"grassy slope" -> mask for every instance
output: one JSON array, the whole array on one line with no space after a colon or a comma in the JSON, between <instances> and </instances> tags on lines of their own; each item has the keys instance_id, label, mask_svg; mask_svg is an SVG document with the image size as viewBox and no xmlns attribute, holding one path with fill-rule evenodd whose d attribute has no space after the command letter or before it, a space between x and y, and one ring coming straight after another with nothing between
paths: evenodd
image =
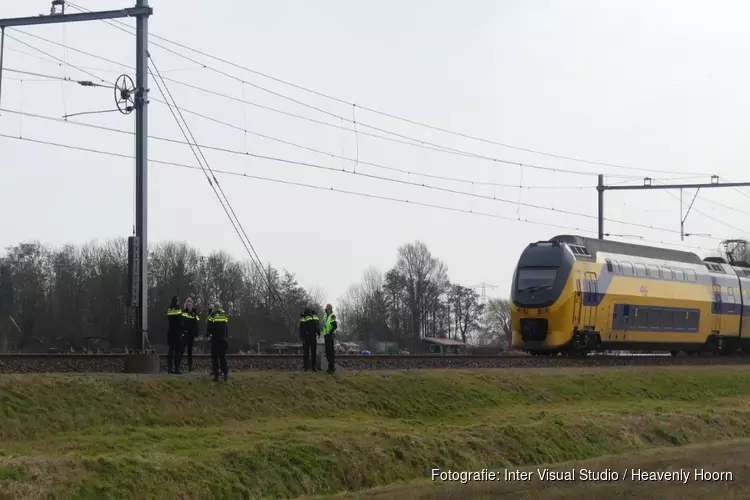
<instances>
[{"instance_id":1,"label":"grassy slope","mask_svg":"<svg viewBox=\"0 0 750 500\"><path fill-rule=\"evenodd\" d=\"M466 499L481 500L532 498L536 500L557 500L561 499L594 500L602 499L677 500L750 499L750 467L747 460L747 450L750 445L750 440L737 440L710 444L663 448L578 462L569 462L548 467L552 470L564 472L583 469L594 471L604 471L608 468L619 473L619 481L540 481L536 467L527 469L535 475L529 482L520 481L470 482L462 484L458 482L446 482L416 481L411 484L380 488L354 493L316 498L315 500L462 500ZM679 481L635 481L630 474L633 469L643 471L683 471L690 474L686 483ZM706 471L729 472L733 475L714 481L696 480L693 472L697 469Z\"/></svg>"},{"instance_id":2,"label":"grassy slope","mask_svg":"<svg viewBox=\"0 0 750 500\"><path fill-rule=\"evenodd\" d=\"M215 384L201 377L170 378L115 375L25 375L0 377L0 498L261 498L288 497L360 489L426 477L432 467L463 470L575 460L657 446L750 437L750 368L610 369L593 370L495 370L479 371L351 372L335 376L274 373L237 374L229 383Z\"/></svg>"}]
</instances>

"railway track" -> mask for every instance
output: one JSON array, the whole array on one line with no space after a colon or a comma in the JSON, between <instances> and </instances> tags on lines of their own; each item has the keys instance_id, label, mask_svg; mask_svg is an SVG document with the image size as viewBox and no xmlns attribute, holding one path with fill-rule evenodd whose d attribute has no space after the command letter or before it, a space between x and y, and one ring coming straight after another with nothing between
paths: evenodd
<instances>
[{"instance_id":1,"label":"railway track","mask_svg":"<svg viewBox=\"0 0 750 500\"><path fill-rule=\"evenodd\" d=\"M377 355L370 356L352 355L339 355L336 359L337 366L343 370L432 369L523 368L568 367L574 368L618 366L750 365L750 358L738 357L646 355L592 355L584 357L542 357L523 355ZM121 373L124 369L125 354L0 354L0 373L57 373L74 372ZM301 355L252 354L248 355L227 355L230 371L299 371L301 367ZM193 367L196 372L208 372L210 367L210 356L206 354L193 355ZM162 370L166 372L166 355L161 355Z\"/></svg>"}]
</instances>

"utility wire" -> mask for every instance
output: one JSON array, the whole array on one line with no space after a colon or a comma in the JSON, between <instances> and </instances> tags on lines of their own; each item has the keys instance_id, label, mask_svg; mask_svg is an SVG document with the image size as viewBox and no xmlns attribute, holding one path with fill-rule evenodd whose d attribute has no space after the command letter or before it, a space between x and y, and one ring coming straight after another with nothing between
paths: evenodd
<instances>
[{"instance_id":1,"label":"utility wire","mask_svg":"<svg viewBox=\"0 0 750 500\"><path fill-rule=\"evenodd\" d=\"M481 185L530 189L590 189L596 186L520 186L483 181L478 181L460 178L423 173L406 170L394 167L385 166L381 164L359 160L358 163L388 170L401 172L407 174L455 182L460 182L475 185ZM323 151L249 130L185 108L180 106L179 110L225 126L274 141L289 145L330 157L348 161L353 163L357 161L355 158L346 157ZM114 86L108 86L86 82L70 80L59 76L8 69L8 71L29 74L37 76L57 80L67 81L84 85L112 88ZM153 100L161 104L168 104L165 102L154 98ZM163 77L161 78L165 80L170 80Z\"/></svg>"},{"instance_id":2,"label":"utility wire","mask_svg":"<svg viewBox=\"0 0 750 500\"><path fill-rule=\"evenodd\" d=\"M283 115L328 127L395 143L428 150L486 161L554 172L585 176L592 176L597 174L589 172L571 169L547 167L500 159L493 157L447 147L402 135L408 141L345 127L267 106L195 85L173 78L163 77L164 80L225 99L241 103ZM134 70L134 67L93 53L72 47L67 47L69 50L119 66ZM54 45L61 45L59 42L26 32L21 33ZM641 179L641 176L614 174L608 174L613 177ZM353 120L334 114L330 115L353 124ZM235 78L244 85L259 87L254 84ZM388 134L399 135L392 132L374 127L370 127ZM205 67L200 62L192 61ZM258 87L266 92L267 89ZM358 122L362 126L368 125ZM680 174L684 172L670 172ZM653 170L643 169L649 172ZM279 94L282 98L287 97Z\"/></svg>"},{"instance_id":3,"label":"utility wire","mask_svg":"<svg viewBox=\"0 0 750 500\"><path fill-rule=\"evenodd\" d=\"M214 174L206 158L197 142L184 117L177 106L175 100L165 82L162 79L163 89L159 82L161 75L153 59L149 53L149 59L155 72L155 80L158 88L163 97L171 100L184 125L184 130L173 108L169 106L173 116L185 138L189 143L188 134L192 140L191 150L202 168L201 159L211 173L210 177L202 167L203 172L231 222L256 268L265 281L269 291L275 294L278 303L287 320L291 321L292 319L277 289L272 285L270 277L266 280L265 271L262 261L258 255L224 191ZM292 327L288 324L291 337L295 337ZM193 149L193 145L198 149L198 155ZM221 197L216 189L221 193Z\"/></svg>"},{"instance_id":4,"label":"utility wire","mask_svg":"<svg viewBox=\"0 0 750 500\"><path fill-rule=\"evenodd\" d=\"M693 211L706 218L724 226L744 234L748 234L748 231L738 228L727 223L719 219L717 219L702 212L695 208L692 208L692 212ZM677 200L683 205L685 204L678 196L671 192L667 190L667 194L668 194ZM700 198L701 200L708 201L703 198L696 196L696 198Z\"/></svg>"},{"instance_id":5,"label":"utility wire","mask_svg":"<svg viewBox=\"0 0 750 500\"><path fill-rule=\"evenodd\" d=\"M52 80L59 80L65 82L74 83L82 86L106 88L111 89L115 86L111 84L106 85L97 83L87 80L75 80L68 77L64 77L51 75L8 68L3 68L3 71L31 76L35 76L41 78L46 78Z\"/></svg>"},{"instance_id":6,"label":"utility wire","mask_svg":"<svg viewBox=\"0 0 750 500\"><path fill-rule=\"evenodd\" d=\"M452 134L496 145L531 153L540 154L556 158L620 169L672 174L683 174L683 172L624 166L615 164L591 161L578 158L542 152L537 150L522 148L454 132L402 118L335 98L270 76L216 57L159 36L151 34L150 36L173 44L227 64L232 65L267 78L334 100L347 105L393 118ZM276 96L354 125L353 120L298 100L247 81L208 65L174 50L151 41L151 44L191 62L200 65L209 70ZM427 145L434 146L446 151L451 151L471 155L471 153L447 147L373 126L357 121L357 125ZM101 20L106 23L135 37L135 34L130 26L119 21ZM72 7L84 12L89 10L74 4L68 4ZM585 175L596 175L591 172ZM517 164L519 162L509 162Z\"/></svg>"},{"instance_id":7,"label":"utility wire","mask_svg":"<svg viewBox=\"0 0 750 500\"><path fill-rule=\"evenodd\" d=\"M256 154L238 150L200 144L195 143L196 147L237 155L331 171L357 176L440 191L503 203L559 213L591 219L598 219L594 215L552 208L534 204L468 192L397 179L360 172L356 172L329 167L312 163ZM5 112L33 118L46 120L124 134L133 135L134 132L120 129L61 119L53 117L4 108L0 108L0 112ZM678 234L677 230L644 224L613 219L606 219L610 222L636 227ZM191 144L190 141L184 141L149 135L148 137L155 140L177 144Z\"/></svg>"},{"instance_id":8,"label":"utility wire","mask_svg":"<svg viewBox=\"0 0 750 500\"><path fill-rule=\"evenodd\" d=\"M237 172L215 169L211 169L214 174L233 176L319 190L329 192L334 192L373 199L397 202L415 206L419 206L447 211L492 218L575 231L588 234L597 234L593 231L577 227L560 225L528 219L521 219L514 217L463 209L396 198L335 188L331 186L322 186ZM0 138L15 140L79 151L132 160L136 157L131 155L55 142L0 133ZM659 244L705 251L714 251L703 247L623 235L618 237L625 239L631 239ZM158 164L194 170L205 170L200 166L196 166L175 162L159 160L148 158L149 163Z\"/></svg>"},{"instance_id":9,"label":"utility wire","mask_svg":"<svg viewBox=\"0 0 750 500\"><path fill-rule=\"evenodd\" d=\"M64 60L52 55L47 52L10 35L6 31L5 37L15 41L40 53L58 61L60 64L71 67L83 73L93 77L100 82L107 84L110 83L104 79L95 74L85 70L81 68L71 64ZM60 42L55 42L57 45L63 45L58 43ZM29 35L27 34L29 33L21 32L20 33Z\"/></svg>"}]
</instances>

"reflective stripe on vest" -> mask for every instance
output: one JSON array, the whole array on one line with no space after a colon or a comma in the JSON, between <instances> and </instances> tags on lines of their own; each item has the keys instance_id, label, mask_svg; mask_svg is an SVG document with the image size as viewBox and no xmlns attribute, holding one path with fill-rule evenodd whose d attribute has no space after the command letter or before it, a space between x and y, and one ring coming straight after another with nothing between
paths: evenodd
<instances>
[{"instance_id":1,"label":"reflective stripe on vest","mask_svg":"<svg viewBox=\"0 0 750 500\"><path fill-rule=\"evenodd\" d=\"M168 309L167 314L169 316L182 315L182 310L178 309Z\"/></svg>"},{"instance_id":2,"label":"reflective stripe on vest","mask_svg":"<svg viewBox=\"0 0 750 500\"><path fill-rule=\"evenodd\" d=\"M300 322L302 323L314 321L319 321L319 319L317 315L307 315L309 316L304 316L300 318Z\"/></svg>"},{"instance_id":3,"label":"reflective stripe on vest","mask_svg":"<svg viewBox=\"0 0 750 500\"><path fill-rule=\"evenodd\" d=\"M189 319L200 320L200 319L196 314L187 312L183 312L182 315L182 317Z\"/></svg>"},{"instance_id":4,"label":"reflective stripe on vest","mask_svg":"<svg viewBox=\"0 0 750 500\"><path fill-rule=\"evenodd\" d=\"M209 322L222 323L228 323L228 318L224 312L220 310L220 312L214 313L211 317L210 315L207 321Z\"/></svg>"},{"instance_id":5,"label":"reflective stripe on vest","mask_svg":"<svg viewBox=\"0 0 750 500\"><path fill-rule=\"evenodd\" d=\"M326 316L325 323L323 329L323 335L327 335L328 334L332 331L333 327L333 322L336 321L335 315L332 312L331 314Z\"/></svg>"}]
</instances>

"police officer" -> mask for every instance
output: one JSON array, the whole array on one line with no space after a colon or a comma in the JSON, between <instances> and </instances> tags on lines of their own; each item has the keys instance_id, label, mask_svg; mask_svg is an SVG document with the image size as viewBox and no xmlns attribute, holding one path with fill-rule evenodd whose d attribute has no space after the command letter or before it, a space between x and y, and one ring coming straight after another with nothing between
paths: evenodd
<instances>
[{"instance_id":1,"label":"police officer","mask_svg":"<svg viewBox=\"0 0 750 500\"><path fill-rule=\"evenodd\" d=\"M337 325L336 316L333 314L332 305L327 303L325 310L326 315L325 317L323 329L323 335L325 343L325 351L328 363L327 373L332 374L335 372L335 352L334 345L335 333L337 329Z\"/></svg>"},{"instance_id":2,"label":"police officer","mask_svg":"<svg viewBox=\"0 0 750 500\"><path fill-rule=\"evenodd\" d=\"M198 311L194 307L192 299L188 298L185 304L185 308L182 313L183 329L183 340L180 353L181 359L184 354L186 347L187 349L187 361L188 371L192 373L192 358L194 341L198 334L199 326L199 320Z\"/></svg>"},{"instance_id":3,"label":"police officer","mask_svg":"<svg viewBox=\"0 0 750 500\"><path fill-rule=\"evenodd\" d=\"M226 355L228 344L227 340L228 336L228 317L221 307L220 303L216 301L211 314L207 320L207 333L211 338L212 373L215 381L219 381L219 369L222 371L225 382L228 377L228 369Z\"/></svg>"},{"instance_id":4,"label":"police officer","mask_svg":"<svg viewBox=\"0 0 750 500\"><path fill-rule=\"evenodd\" d=\"M315 307L312 301L309 301L300 316L299 334L303 345L303 369L308 372L311 367L313 372L317 372L316 358L317 350L317 340L320 336L320 328L319 319L315 311Z\"/></svg>"},{"instance_id":5,"label":"police officer","mask_svg":"<svg viewBox=\"0 0 750 500\"><path fill-rule=\"evenodd\" d=\"M179 307L179 299L177 295L173 295L167 314L168 318L168 330L167 334L168 352L168 357L167 361L168 369L168 373L181 374L180 367L181 336L184 330L182 322L182 311Z\"/></svg>"}]
</instances>

